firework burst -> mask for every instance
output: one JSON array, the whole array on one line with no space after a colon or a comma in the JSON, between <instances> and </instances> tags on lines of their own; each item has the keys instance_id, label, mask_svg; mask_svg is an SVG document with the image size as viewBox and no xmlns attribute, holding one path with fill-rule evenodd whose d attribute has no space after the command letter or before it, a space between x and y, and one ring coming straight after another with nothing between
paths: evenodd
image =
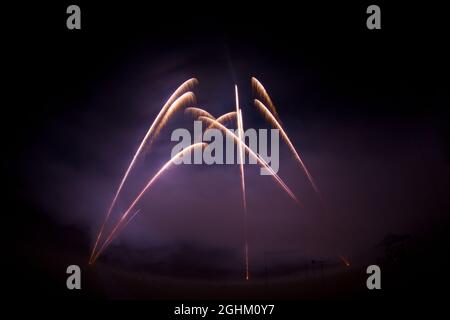
<instances>
[{"instance_id":1,"label":"firework burst","mask_svg":"<svg viewBox=\"0 0 450 320\"><path fill-rule=\"evenodd\" d=\"M125 183L137 160L145 148L150 145L174 113L183 107L195 104L195 94L190 91L198 82L194 77L181 85L170 97L160 111L151 125L134 155L118 187L105 218L97 235L95 243L88 262L92 265L116 237L141 210L136 208L141 199L160 177L179 159L197 148L203 148L209 144L203 142L195 143L185 148L167 161L147 183L134 199L125 211L121 214L119 219L99 248L100 241L103 237L106 225L114 208ZM245 256L245 279L249 280L250 276L249 269L249 252L247 227L247 217L248 213L245 180L244 157L246 153L255 160L261 167L266 169L275 181L290 198L300 205L302 204L297 197L286 184L261 156L246 145L244 139L244 129L242 112L239 101L238 88L235 84L235 111L226 113L216 118L204 109L190 106L185 109L185 113L191 115L208 125L206 129L217 128L233 139L234 143L237 145L240 170L240 182L242 193L242 202L244 213L244 233L245 241L244 246ZM255 105L258 109L274 127L280 130L283 139L305 172L314 189L318 193L318 189L310 174L282 126L276 109L266 90L256 78L252 78L252 84L257 93L267 103L269 107L259 100L255 99ZM235 119L237 129L236 134L222 124Z\"/></svg>"}]
</instances>

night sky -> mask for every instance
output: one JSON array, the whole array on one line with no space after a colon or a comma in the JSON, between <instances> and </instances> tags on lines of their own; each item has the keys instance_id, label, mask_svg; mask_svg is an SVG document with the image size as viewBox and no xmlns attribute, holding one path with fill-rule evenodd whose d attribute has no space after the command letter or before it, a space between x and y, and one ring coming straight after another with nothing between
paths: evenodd
<instances>
[{"instance_id":1,"label":"night sky","mask_svg":"<svg viewBox=\"0 0 450 320\"><path fill-rule=\"evenodd\" d=\"M448 129L448 36L440 10L433 5L418 7L379 3L382 10L382 30L367 30L365 8L370 4L248 4L227 2L157 6L130 3L94 5L81 0L82 30L69 32L65 25L67 3L29 5L27 10L12 9L14 21L10 23L13 54L10 64L14 98L4 108L4 158L9 225L15 249L10 272L27 274L14 282L14 292L20 292L31 279L35 279L34 291L51 296L65 296L65 267L75 263L87 269L86 289L80 296L157 298L157 293L134 282L148 277L161 286L177 287L176 281L189 281L183 294L166 291L165 297L194 297L187 288L199 282L240 284L243 276L243 216L238 165L188 165L171 168L143 198L139 213L92 267L87 265L90 251L117 186L145 132L171 93L184 81L195 76L200 82L194 90L198 105L216 116L234 110L234 84L238 84L245 127L271 129L254 107L250 77L259 78L273 99L285 128L322 191L323 202L318 198L284 143L280 143L280 175L305 204L301 209L267 176L260 176L257 166L246 166L250 260L250 268L255 281L288 281L279 297L297 298L288 282L321 263L330 277L343 270L341 255L352 261L356 275L368 264L386 264L388 272L387 288L407 293L411 285L402 280L413 274L422 287L438 288L439 271L448 266L448 251L444 243L448 240L450 151ZM192 118L179 111L168 123L130 177L112 219L116 219L144 184L169 158L174 143L169 140L173 129L183 127L192 130ZM385 248L389 239L405 239L407 255L393 266ZM347 294L353 298L361 293L359 285L352 285ZM350 283L358 282L358 275L351 277ZM400 273L408 265L408 276ZM300 298L312 296L306 290Z\"/></svg>"}]
</instances>

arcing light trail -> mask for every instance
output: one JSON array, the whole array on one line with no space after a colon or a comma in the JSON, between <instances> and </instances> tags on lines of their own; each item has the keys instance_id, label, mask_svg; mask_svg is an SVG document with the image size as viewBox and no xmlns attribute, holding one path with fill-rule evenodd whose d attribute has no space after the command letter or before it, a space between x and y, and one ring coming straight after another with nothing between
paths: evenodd
<instances>
[{"instance_id":1,"label":"arcing light trail","mask_svg":"<svg viewBox=\"0 0 450 320\"><path fill-rule=\"evenodd\" d=\"M235 142L239 144L239 146L243 147L245 151L247 151L249 155L253 157L261 166L268 170L273 178L281 187L297 204L301 205L301 203L295 195L278 175L273 170L261 156L252 150L245 144L231 131L216 120L210 119L211 118L201 116L199 119L207 122L218 128L234 139Z\"/></svg>"},{"instance_id":2,"label":"arcing light trail","mask_svg":"<svg viewBox=\"0 0 450 320\"><path fill-rule=\"evenodd\" d=\"M268 109L259 99L255 99L255 105L271 123L281 131L283 139L287 144L289 148L304 171L315 192L321 197L320 192L313 178L309 172L306 166L299 155L297 151L291 142L287 134L281 125L281 121L279 117L275 107L269 95L264 87L259 80L254 77L251 77L252 86L255 90L266 102L269 107Z\"/></svg>"},{"instance_id":3,"label":"arcing light trail","mask_svg":"<svg viewBox=\"0 0 450 320\"><path fill-rule=\"evenodd\" d=\"M127 217L145 193L154 183L173 163L176 159L181 157L190 150L197 147L206 145L206 143L196 143L182 150L171 159L154 175L143 190L142 190L122 216L102 246L93 257L90 263L93 264L99 256L107 247L120 230L124 228L124 224L128 224L130 220L126 221ZM218 121L205 116L200 116L199 120L205 121L223 131L232 137L236 143L238 143L239 147L243 148L263 167L267 169L275 180L296 203L300 204L298 199L284 182L265 161L265 160L243 143L241 139L220 123ZM248 244L245 245L248 249Z\"/></svg>"},{"instance_id":4,"label":"arcing light trail","mask_svg":"<svg viewBox=\"0 0 450 320\"><path fill-rule=\"evenodd\" d=\"M182 157L193 149L207 146L204 142L195 143L185 148L174 156L151 178L120 218L99 249L98 248L107 223L115 206L119 196L127 179L137 160L146 146L151 144L162 128L173 114L182 107L195 102L195 95L189 90L199 82L194 77L183 83L170 97L160 111L145 135L133 157L118 187L105 218L101 226L88 262L92 265L116 237L140 211L136 206L144 195L163 173L171 167L176 159ZM235 106L236 110L222 115L216 119L208 111L195 107L189 107L184 110L208 124L206 130L216 127L232 138L237 145L239 154L242 197L244 212L245 248L245 279L249 279L248 241L247 236L247 205L244 166L244 151L256 160L258 164L270 173L275 181L297 204L301 205L300 201L285 183L260 155L248 147L243 139L244 133L242 111L239 104L238 88L235 84ZM310 174L280 123L277 113L272 101L263 86L256 78L252 78L252 85L268 105L268 109L260 100L255 100L255 105L275 127L281 131L283 138L308 177L315 191L319 192ZM223 123L232 119L236 119L237 129L237 135L223 125Z\"/></svg>"},{"instance_id":5,"label":"arcing light trail","mask_svg":"<svg viewBox=\"0 0 450 320\"><path fill-rule=\"evenodd\" d=\"M223 123L230 120L234 118L236 118L236 112L234 111L224 114L220 116L216 119L215 117L205 110L197 107L189 107L185 109L185 113L190 114L197 118L201 117L199 116L204 116L214 120L216 120L220 123ZM211 129L213 125L209 125L205 130L206 131L209 129ZM200 132L196 138L197 140L197 138L201 139L201 134Z\"/></svg>"},{"instance_id":6,"label":"arcing light trail","mask_svg":"<svg viewBox=\"0 0 450 320\"><path fill-rule=\"evenodd\" d=\"M186 105L195 103L195 95L190 91L183 94L174 101L166 111L164 115L160 121L159 122L155 130L152 138L156 137L159 133L161 129L165 126L168 120L173 114L174 113L182 107Z\"/></svg>"},{"instance_id":7,"label":"arcing light trail","mask_svg":"<svg viewBox=\"0 0 450 320\"><path fill-rule=\"evenodd\" d=\"M109 244L113 238L116 234L118 229L125 223L126 219L130 213L145 193L155 182L161 175L164 172L173 164L175 160L183 156L188 152L195 148L207 146L207 143L199 142L201 143L196 143L189 146L184 149L178 153L162 166L160 170L151 178L147 184L134 200L132 203L122 216L108 237L105 241L103 245L94 257L92 262L95 262L99 255Z\"/></svg>"},{"instance_id":8,"label":"arcing light trail","mask_svg":"<svg viewBox=\"0 0 450 320\"><path fill-rule=\"evenodd\" d=\"M190 114L191 114L196 117L203 116L207 116L207 117L215 119L210 113L203 109L196 107L189 107L185 109L185 113Z\"/></svg>"},{"instance_id":9,"label":"arcing light trail","mask_svg":"<svg viewBox=\"0 0 450 320\"><path fill-rule=\"evenodd\" d=\"M191 78L178 87L175 92L171 95L165 104L162 108L152 124L148 130L137 150L134 155L124 175L114 196L110 206L107 214L102 224L95 243L89 260L92 262L92 258L98 245L100 239L102 235L107 222L116 203L122 189L127 179L139 156L142 152L145 146L149 140L152 141L152 135L155 129L166 112L181 94L190 89L194 86L198 84L198 80L195 78Z\"/></svg>"},{"instance_id":10,"label":"arcing light trail","mask_svg":"<svg viewBox=\"0 0 450 320\"><path fill-rule=\"evenodd\" d=\"M189 107L185 109L185 113L190 114L191 114L195 117L205 116L211 119L217 120L218 122L223 123L232 119L236 118L236 111L229 112L220 116L216 119L215 117L205 110L197 107ZM207 127L206 130L210 129L212 127Z\"/></svg>"},{"instance_id":11,"label":"arcing light trail","mask_svg":"<svg viewBox=\"0 0 450 320\"><path fill-rule=\"evenodd\" d=\"M219 123L223 123L227 121L232 120L234 117L235 119L237 114L234 110L233 112L229 112L225 114L224 114L216 119ZM208 129L211 127L206 128Z\"/></svg>"},{"instance_id":12,"label":"arcing light trail","mask_svg":"<svg viewBox=\"0 0 450 320\"><path fill-rule=\"evenodd\" d=\"M204 116L214 120L216 120L220 123L225 123L223 122L229 121L235 118L236 118L236 111L229 112L220 116L216 119L215 117L205 110L197 107L189 107L185 109L185 113L190 114L197 118L201 116ZM210 129L212 126L211 124L210 126L206 128L206 130Z\"/></svg>"},{"instance_id":13,"label":"arcing light trail","mask_svg":"<svg viewBox=\"0 0 450 320\"><path fill-rule=\"evenodd\" d=\"M271 123L280 130L283 139L287 144L289 148L304 171L313 188L317 194L320 194L318 189L312 177L301 158L289 138L287 134L280 124L268 109L262 102L257 99L254 100L255 105L268 120Z\"/></svg>"},{"instance_id":14,"label":"arcing light trail","mask_svg":"<svg viewBox=\"0 0 450 320\"><path fill-rule=\"evenodd\" d=\"M278 114L276 109L271 99L266 90L259 80L258 80L254 77L251 78L252 86L255 90L267 103L271 112L276 119L280 122L282 122L281 121Z\"/></svg>"}]
</instances>

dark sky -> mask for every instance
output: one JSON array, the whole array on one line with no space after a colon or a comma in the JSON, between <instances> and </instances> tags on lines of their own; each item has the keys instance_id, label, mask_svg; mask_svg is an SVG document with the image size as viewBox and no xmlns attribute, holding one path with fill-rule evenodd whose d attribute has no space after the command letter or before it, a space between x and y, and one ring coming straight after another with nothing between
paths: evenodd
<instances>
[{"instance_id":1,"label":"dark sky","mask_svg":"<svg viewBox=\"0 0 450 320\"><path fill-rule=\"evenodd\" d=\"M98 5L82 2L82 31L68 31L65 27L65 3L36 7L20 14L25 23L11 25L20 35L13 39L16 55L13 65L15 71L11 80L19 90L8 110L7 121L14 124L6 137L10 158L5 159L11 195L17 202L12 221L24 226L24 235L18 238L17 248L28 247L33 234L41 234L50 244L60 240L64 251L88 255L97 231L123 173L140 141L159 110L176 87L190 77L197 77L199 84L195 91L199 105L216 115L231 111L234 105L233 87L236 82L240 87L242 109L247 127L270 128L252 105L250 77L255 76L264 84L276 105L284 125L322 191L324 202L320 203L285 146L281 144L280 175L306 205L300 209L267 177L260 176L255 168L247 167L250 255L253 272L261 272L267 252L294 252L299 259L338 259L339 254L357 258L378 244L388 234L421 234L448 220L449 141L448 136L448 54L442 20L434 17L435 11L404 6L382 5L382 30L370 31L365 28L365 5L280 5L276 6L222 3L206 6L188 4L159 8L146 4L110 4ZM134 268L145 266L156 272L185 276L184 269L191 276L209 269L226 274L242 269L242 214L238 166L224 166L181 166L170 170L142 200L141 211L105 253L104 262ZM133 174L118 207L123 209L129 200L168 158L173 144L169 140L171 131L180 126L192 127L191 119L179 112L168 124ZM63 228L75 228L82 239L66 237ZM270 262L289 264L289 253ZM51 251L46 245L37 243L34 250Z\"/></svg>"}]
</instances>

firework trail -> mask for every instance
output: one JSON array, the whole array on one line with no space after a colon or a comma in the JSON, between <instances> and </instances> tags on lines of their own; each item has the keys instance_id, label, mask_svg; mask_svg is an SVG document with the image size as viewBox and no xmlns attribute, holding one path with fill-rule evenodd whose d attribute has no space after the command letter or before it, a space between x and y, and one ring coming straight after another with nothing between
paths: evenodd
<instances>
[{"instance_id":1,"label":"firework trail","mask_svg":"<svg viewBox=\"0 0 450 320\"><path fill-rule=\"evenodd\" d=\"M190 113L198 118L203 116L211 119L216 121L220 123L236 118L238 128L241 128L242 130L238 130L241 140L242 140L243 125L241 120L242 116L241 110L239 108L239 103L238 98L237 87L235 87L236 99L236 109L239 110L240 118L236 117L238 111L229 112L223 115L216 119L211 114L204 110L200 108L190 107L185 109L185 113ZM241 156L243 153L242 148L239 148L241 164L241 182L243 198L244 213L245 245L245 258L246 280L249 280L249 269L248 254L247 219L247 211L245 190L245 186L243 166L243 157ZM212 122L205 130L211 129L214 125Z\"/></svg>"},{"instance_id":2,"label":"firework trail","mask_svg":"<svg viewBox=\"0 0 450 320\"><path fill-rule=\"evenodd\" d=\"M246 280L249 280L249 270L248 247L247 216L248 214L247 209L246 194L245 183L244 160L244 152L242 146L245 142L243 140L243 136L244 132L243 129L242 110L240 109L239 102L238 88L235 84L235 93L236 113L236 117L238 133L238 138L242 142L238 147L238 152L240 160L240 166L241 184L243 201L244 215L244 228L245 246L244 251L245 249L245 266L246 272L245 276Z\"/></svg>"},{"instance_id":3,"label":"firework trail","mask_svg":"<svg viewBox=\"0 0 450 320\"><path fill-rule=\"evenodd\" d=\"M185 109L185 113L190 114L197 118L201 116L203 116L216 120L221 123L232 120L236 117L236 113L235 111L229 112L220 116L216 119L215 117L205 110L197 107L189 107ZM213 126L209 126L206 130L212 127Z\"/></svg>"},{"instance_id":4,"label":"firework trail","mask_svg":"<svg viewBox=\"0 0 450 320\"><path fill-rule=\"evenodd\" d=\"M112 201L107 214L101 226L100 230L98 234L90 257L89 262L91 262L99 241L103 233L106 224L116 203L122 189L127 179L129 174L134 166L139 156L142 152L147 142L152 141L152 135L156 127L168 109L181 94L194 86L198 84L198 80L194 78L191 78L178 87L176 91L171 95L165 104L162 108L147 132L140 144L131 161L121 181Z\"/></svg>"},{"instance_id":5,"label":"firework trail","mask_svg":"<svg viewBox=\"0 0 450 320\"><path fill-rule=\"evenodd\" d=\"M253 89L265 100L271 112L277 120L281 123L281 119L280 119L276 109L271 99L263 85L254 77L252 77L251 80Z\"/></svg>"},{"instance_id":6,"label":"firework trail","mask_svg":"<svg viewBox=\"0 0 450 320\"><path fill-rule=\"evenodd\" d=\"M185 109L185 113L193 115L195 117L205 116L211 118L211 119L215 119L210 113L203 109L195 107L189 107Z\"/></svg>"},{"instance_id":7,"label":"firework trail","mask_svg":"<svg viewBox=\"0 0 450 320\"><path fill-rule=\"evenodd\" d=\"M129 219L124 222L121 226L122 227L119 227L116 233L117 234L121 232L126 227L130 221L132 221L137 214L142 210L140 209L139 209L135 211L134 214L131 215Z\"/></svg>"},{"instance_id":8,"label":"firework trail","mask_svg":"<svg viewBox=\"0 0 450 320\"><path fill-rule=\"evenodd\" d=\"M190 91L183 94L174 101L170 106L165 113L163 117L154 131L153 138L157 136L162 128L163 127L164 127L168 120L173 114L175 112L185 105L195 103L195 95Z\"/></svg>"},{"instance_id":9,"label":"firework trail","mask_svg":"<svg viewBox=\"0 0 450 320\"><path fill-rule=\"evenodd\" d=\"M252 150L240 140L238 136L237 136L227 128L220 123L216 120L210 119L211 118L201 116L199 120L205 121L211 124L220 129L228 135L232 137L236 143L237 143L251 156L263 167L268 170L273 178L279 185L297 204L301 205L300 201L290 189L278 175L267 163L260 155L256 153Z\"/></svg>"},{"instance_id":10,"label":"firework trail","mask_svg":"<svg viewBox=\"0 0 450 320\"><path fill-rule=\"evenodd\" d=\"M236 117L236 113L235 111L224 114L216 119L215 117L205 110L197 107L189 107L185 109L185 113L190 114L197 118L197 121L199 117L204 116L214 120L216 120L221 123L223 123ZM198 133L195 137L194 141L201 141L202 139L201 137L203 133ZM205 132L213 127L213 125L209 125L205 130Z\"/></svg>"},{"instance_id":11,"label":"firework trail","mask_svg":"<svg viewBox=\"0 0 450 320\"><path fill-rule=\"evenodd\" d=\"M93 258L91 263L94 263L98 257L107 247L118 233L119 229L122 230L125 225L132 219L126 220L130 213L146 192L166 170L169 169L176 159L184 156L188 152L195 148L207 146L207 143L201 142L190 145L178 153L162 166L158 172L153 176L124 213L110 234L107 238L102 246L97 252ZM132 218L137 214L135 213L131 218Z\"/></svg>"},{"instance_id":12,"label":"firework trail","mask_svg":"<svg viewBox=\"0 0 450 320\"><path fill-rule=\"evenodd\" d=\"M244 210L247 211L246 200L245 184L244 163L244 155L242 147L242 143L238 147L238 152L240 160L241 185L242 189L243 197L243 202ZM235 85L235 92L236 108L238 136L239 140L243 141L243 132L242 115L241 110L239 106L239 102L238 89L237 85Z\"/></svg>"},{"instance_id":13,"label":"firework trail","mask_svg":"<svg viewBox=\"0 0 450 320\"><path fill-rule=\"evenodd\" d=\"M185 114L190 114L196 118L197 121L200 116L204 116L213 119L215 119L215 117L205 110L197 107L189 107L185 109ZM201 141L202 139L202 132L200 132L194 137L194 141Z\"/></svg>"},{"instance_id":14,"label":"firework trail","mask_svg":"<svg viewBox=\"0 0 450 320\"><path fill-rule=\"evenodd\" d=\"M316 193L320 195L319 189L317 187L311 175L302 160L295 148L291 142L287 134L280 124L275 118L268 108L260 101L257 99L254 100L255 105L268 120L274 126L280 130L283 139L286 143L300 165L304 171L307 177Z\"/></svg>"},{"instance_id":15,"label":"firework trail","mask_svg":"<svg viewBox=\"0 0 450 320\"><path fill-rule=\"evenodd\" d=\"M212 116L213 115L207 116L209 115L204 115L205 116L222 124L235 118L236 118L236 112L234 111L230 112L229 112L218 117L217 119ZM210 124L205 130L205 131L212 128L214 124ZM202 115L197 116L199 117L202 116ZM187 109L189 109L188 107Z\"/></svg>"},{"instance_id":16,"label":"firework trail","mask_svg":"<svg viewBox=\"0 0 450 320\"><path fill-rule=\"evenodd\" d=\"M235 118L236 118L237 113L234 111L233 111L222 115L216 119L219 123L223 123L227 121L229 121Z\"/></svg>"}]
</instances>

